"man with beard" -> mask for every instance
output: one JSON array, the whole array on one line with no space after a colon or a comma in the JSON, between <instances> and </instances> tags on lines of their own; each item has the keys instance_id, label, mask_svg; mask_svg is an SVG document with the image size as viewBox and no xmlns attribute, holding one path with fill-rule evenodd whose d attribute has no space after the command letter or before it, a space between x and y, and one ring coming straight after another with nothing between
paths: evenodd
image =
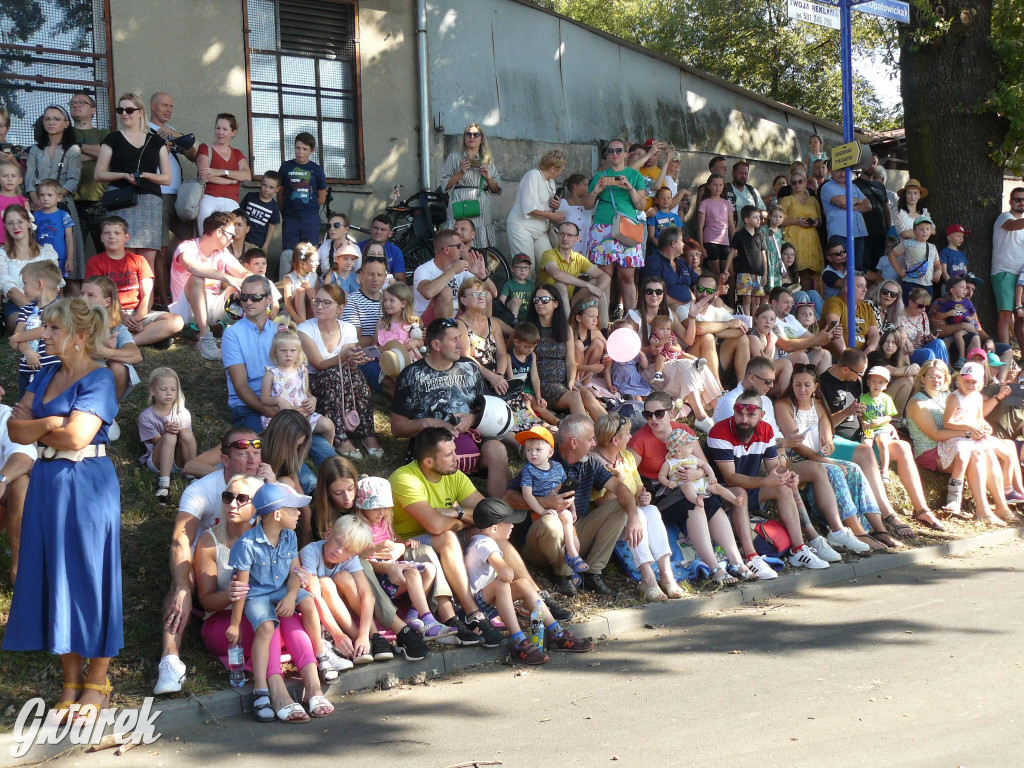
<instances>
[{"instance_id":1,"label":"man with beard","mask_svg":"<svg viewBox=\"0 0 1024 768\"><path fill-rule=\"evenodd\" d=\"M747 497L747 512L762 515L766 501L775 501L779 517L791 539L789 552L780 552L793 567L821 569L830 567L804 543L800 518L793 492L797 488L799 480L796 474L781 467L778 456L775 431L769 423L761 418L764 414L760 392L746 388L735 401L731 417L714 425L708 436L708 452L724 485L745 490ZM734 526L749 526L749 519L733 520ZM766 476L758 476L762 463L767 471ZM752 553L746 552L746 558L750 558Z\"/></svg>"},{"instance_id":2,"label":"man with beard","mask_svg":"<svg viewBox=\"0 0 1024 768\"><path fill-rule=\"evenodd\" d=\"M424 358L411 364L400 373L396 383L391 416L392 433L397 438L413 438L425 428L438 427L446 429L456 444L461 467L470 475L482 468L486 471L488 496L501 499L508 484L509 476L508 458L504 445L498 440L486 440L479 444L470 431L474 423L473 404L483 392L483 381L476 362L462 356L458 321L451 318L437 318L428 325L423 339L429 351Z\"/></svg>"}]
</instances>

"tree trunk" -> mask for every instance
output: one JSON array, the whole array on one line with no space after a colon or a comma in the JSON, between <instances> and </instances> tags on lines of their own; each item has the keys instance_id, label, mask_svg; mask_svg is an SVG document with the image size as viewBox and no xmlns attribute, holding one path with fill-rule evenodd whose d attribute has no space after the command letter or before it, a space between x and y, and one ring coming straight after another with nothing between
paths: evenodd
<instances>
[{"instance_id":1,"label":"tree trunk","mask_svg":"<svg viewBox=\"0 0 1024 768\"><path fill-rule=\"evenodd\" d=\"M989 153L1002 142L1007 127L997 115L979 110L980 102L993 90L1000 76L997 60L990 43L992 31L992 0L948 0L942 4L947 18L959 19L962 6L977 10L967 26L955 19L948 32L920 45L909 40L920 20L912 2L911 23L903 33L900 67L910 174L930 191L925 203L935 221L939 248L945 245L944 230L950 224L959 223L972 232L963 246L972 272L986 280L973 297L983 326L994 334L995 308L989 283L993 224L1002 207L1002 169L994 164Z\"/></svg>"}]
</instances>

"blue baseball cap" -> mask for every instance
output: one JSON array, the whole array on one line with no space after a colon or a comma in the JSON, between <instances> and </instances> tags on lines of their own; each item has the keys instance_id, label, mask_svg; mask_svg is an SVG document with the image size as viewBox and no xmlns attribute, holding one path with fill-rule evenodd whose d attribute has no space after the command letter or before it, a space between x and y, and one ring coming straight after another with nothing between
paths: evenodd
<instances>
[{"instance_id":1,"label":"blue baseball cap","mask_svg":"<svg viewBox=\"0 0 1024 768\"><path fill-rule=\"evenodd\" d=\"M254 494L253 503L257 515L266 515L284 507L299 508L308 505L312 500L310 496L298 494L289 486L279 483L266 483Z\"/></svg>"}]
</instances>

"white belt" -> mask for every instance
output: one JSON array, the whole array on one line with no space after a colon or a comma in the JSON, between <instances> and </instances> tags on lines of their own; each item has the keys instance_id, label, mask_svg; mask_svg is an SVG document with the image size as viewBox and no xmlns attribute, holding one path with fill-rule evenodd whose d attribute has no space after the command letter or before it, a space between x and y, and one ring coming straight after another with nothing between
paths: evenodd
<instances>
[{"instance_id":1,"label":"white belt","mask_svg":"<svg viewBox=\"0 0 1024 768\"><path fill-rule=\"evenodd\" d=\"M50 446L37 443L36 445L38 458L42 460L52 460L61 459L76 462L91 458L104 457L106 454L106 444L90 445L78 451L62 450L58 450Z\"/></svg>"}]
</instances>

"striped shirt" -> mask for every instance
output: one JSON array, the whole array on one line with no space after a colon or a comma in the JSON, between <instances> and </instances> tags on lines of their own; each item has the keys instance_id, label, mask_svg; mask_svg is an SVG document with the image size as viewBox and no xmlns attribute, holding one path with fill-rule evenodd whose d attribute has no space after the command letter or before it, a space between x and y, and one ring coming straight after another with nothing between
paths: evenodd
<instances>
[{"instance_id":1,"label":"striped shirt","mask_svg":"<svg viewBox=\"0 0 1024 768\"><path fill-rule=\"evenodd\" d=\"M367 336L376 337L377 327L381 317L382 309L382 301L369 299L361 290L349 294L342 320L349 322L360 327L360 336Z\"/></svg>"},{"instance_id":2,"label":"striped shirt","mask_svg":"<svg viewBox=\"0 0 1024 768\"><path fill-rule=\"evenodd\" d=\"M18 373L35 373L47 366L59 363L59 358L55 355L47 354L45 342L41 339L28 342L35 350L39 356L39 369L31 369L27 364L25 355L20 355ZM37 301L33 300L19 310L17 322L26 325L26 330L30 330L27 323L31 317L36 316L42 311L37 308ZM38 327L42 324L37 317L33 327Z\"/></svg>"},{"instance_id":3,"label":"striped shirt","mask_svg":"<svg viewBox=\"0 0 1024 768\"><path fill-rule=\"evenodd\" d=\"M777 459L778 455L775 444L776 434L771 425L763 419L759 421L749 442L744 445L734 431L735 418L730 418L714 425L708 435L707 444L710 458L715 462L732 462L736 473L751 477L757 476L763 459Z\"/></svg>"}]
</instances>

